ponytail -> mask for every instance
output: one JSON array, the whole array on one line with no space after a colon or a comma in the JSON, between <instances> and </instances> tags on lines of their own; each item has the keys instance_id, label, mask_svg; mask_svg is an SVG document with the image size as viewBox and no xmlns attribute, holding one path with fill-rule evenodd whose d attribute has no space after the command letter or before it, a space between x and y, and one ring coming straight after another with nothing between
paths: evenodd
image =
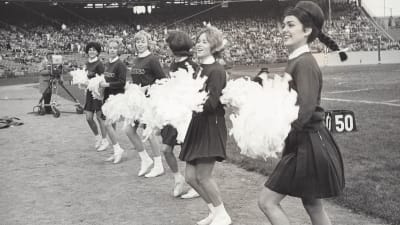
<instances>
[{"instance_id":1,"label":"ponytail","mask_svg":"<svg viewBox=\"0 0 400 225\"><path fill-rule=\"evenodd\" d=\"M320 33L319 31L318 38L319 40L330 49L333 51L339 51L339 55L342 62L343 61L347 60L347 55L344 51L340 51L340 49L336 42L326 35L321 31Z\"/></svg>"}]
</instances>

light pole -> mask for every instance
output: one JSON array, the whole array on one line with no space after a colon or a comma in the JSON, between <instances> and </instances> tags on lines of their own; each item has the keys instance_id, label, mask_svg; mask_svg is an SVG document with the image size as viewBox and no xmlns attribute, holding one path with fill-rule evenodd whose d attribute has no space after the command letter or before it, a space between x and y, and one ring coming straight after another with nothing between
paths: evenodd
<instances>
[{"instance_id":1,"label":"light pole","mask_svg":"<svg viewBox=\"0 0 400 225\"><path fill-rule=\"evenodd\" d=\"M329 25L330 27L332 23L331 16L331 0L328 0L329 15Z\"/></svg>"},{"instance_id":2,"label":"light pole","mask_svg":"<svg viewBox=\"0 0 400 225\"><path fill-rule=\"evenodd\" d=\"M386 0L384 0L384 19L386 16L386 12L385 14L386 10Z\"/></svg>"}]
</instances>

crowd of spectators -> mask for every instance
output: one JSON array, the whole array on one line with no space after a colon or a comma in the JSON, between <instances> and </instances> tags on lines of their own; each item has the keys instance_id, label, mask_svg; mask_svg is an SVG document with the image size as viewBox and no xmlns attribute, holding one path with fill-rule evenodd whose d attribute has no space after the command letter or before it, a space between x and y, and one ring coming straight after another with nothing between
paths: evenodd
<instances>
[{"instance_id":1,"label":"crowd of spectators","mask_svg":"<svg viewBox=\"0 0 400 225\"><path fill-rule=\"evenodd\" d=\"M199 28L209 23L223 30L228 42L224 56L227 61L237 65L254 65L283 62L287 59L287 51L283 44L280 29L280 18L272 11L259 15L248 14L238 15L225 15L221 13L212 13L201 15L176 23L176 18L163 15L143 15L127 21L115 20L105 17L101 17L69 22L60 21L49 23L30 20L30 22L24 21L20 23L16 22L12 25L5 23L0 23L0 69L13 68L36 70L40 64L48 54L55 54L72 55L68 59L69 64L81 64L84 60L84 49L85 43L95 40L101 43L104 47L104 52L108 52L106 42L111 38L118 38L121 43L121 50L123 54L134 54L133 39L133 34L140 29L145 29L151 33L153 38L153 52L159 55L162 62L167 64L171 61L164 40L168 29L180 29L186 31L194 38ZM383 36L379 32L362 13L355 4L339 3L333 5L333 15L325 24L324 31L334 38L342 48L347 48L351 51L368 51L377 50L379 38L381 42L381 49L399 49L399 42L392 42ZM315 42L311 47L313 52L323 52L325 49L322 44Z\"/></svg>"}]
</instances>

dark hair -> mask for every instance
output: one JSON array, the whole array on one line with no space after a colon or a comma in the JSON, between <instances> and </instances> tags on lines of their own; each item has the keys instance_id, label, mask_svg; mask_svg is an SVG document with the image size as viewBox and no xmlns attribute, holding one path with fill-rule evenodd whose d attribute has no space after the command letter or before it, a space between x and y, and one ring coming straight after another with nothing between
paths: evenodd
<instances>
[{"instance_id":1,"label":"dark hair","mask_svg":"<svg viewBox=\"0 0 400 225\"><path fill-rule=\"evenodd\" d=\"M339 54L341 61L345 61L348 58L346 53L342 51L340 51L340 49L336 42L322 32L320 32L318 36L319 40L323 43L330 49L334 51L339 51Z\"/></svg>"},{"instance_id":2,"label":"dark hair","mask_svg":"<svg viewBox=\"0 0 400 225\"><path fill-rule=\"evenodd\" d=\"M175 30L168 32L168 36L166 39L166 41L169 47L175 56L192 56L192 52L190 51L194 44L192 40L189 36L189 35L181 31Z\"/></svg>"},{"instance_id":3,"label":"dark hair","mask_svg":"<svg viewBox=\"0 0 400 225\"><path fill-rule=\"evenodd\" d=\"M97 42L90 42L86 45L85 50L86 54L88 54L90 48L94 48L97 52L99 55L101 51L101 45Z\"/></svg>"}]
</instances>

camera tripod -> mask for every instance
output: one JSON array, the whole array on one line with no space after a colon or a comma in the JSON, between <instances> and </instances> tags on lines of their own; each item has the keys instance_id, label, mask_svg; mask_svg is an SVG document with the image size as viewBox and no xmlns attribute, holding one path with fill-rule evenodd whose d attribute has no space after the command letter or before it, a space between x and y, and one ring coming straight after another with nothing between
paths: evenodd
<instances>
[{"instance_id":1,"label":"camera tripod","mask_svg":"<svg viewBox=\"0 0 400 225\"><path fill-rule=\"evenodd\" d=\"M61 113L59 109L57 108L62 105L57 101L58 97L58 92L61 87L72 99L76 103L72 104L74 105L76 109L76 113L81 114L82 114L84 110L80 103L64 85L62 80L61 80L60 76L51 76L48 82L48 86L47 87L42 94L42 96L39 101L37 105L33 107L33 111L37 111L39 115L43 115L47 113L52 112L54 117L58 118L59 117Z\"/></svg>"}]
</instances>

